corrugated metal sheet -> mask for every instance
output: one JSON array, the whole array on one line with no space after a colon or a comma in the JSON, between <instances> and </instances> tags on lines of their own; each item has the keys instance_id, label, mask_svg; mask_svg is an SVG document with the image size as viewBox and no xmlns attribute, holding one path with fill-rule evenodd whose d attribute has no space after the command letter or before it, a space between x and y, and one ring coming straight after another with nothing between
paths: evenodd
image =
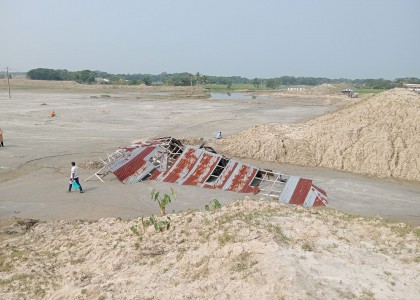
<instances>
[{"instance_id":1,"label":"corrugated metal sheet","mask_svg":"<svg viewBox=\"0 0 420 300\"><path fill-rule=\"evenodd\" d=\"M259 189L257 186L253 187L250 185L258 171L258 168L257 168L240 163L234 160L230 160L225 166L223 171L213 183L205 183L203 186L207 188L211 188L220 189L238 192L243 193L258 193Z\"/></svg>"},{"instance_id":2,"label":"corrugated metal sheet","mask_svg":"<svg viewBox=\"0 0 420 300\"><path fill-rule=\"evenodd\" d=\"M112 172L116 175L119 179L125 183L129 183L138 182L143 176L142 175L147 168L146 162L151 155L153 155L157 148L156 146L151 146L143 148L140 147L132 150L130 156L126 159L120 162L124 164L117 169Z\"/></svg>"},{"instance_id":3,"label":"corrugated metal sheet","mask_svg":"<svg viewBox=\"0 0 420 300\"><path fill-rule=\"evenodd\" d=\"M208 188L212 188L223 189L226 183L229 179L238 164L238 162L233 160L230 160L225 166L223 171L218 177L215 181L214 183L206 183L205 182L204 187Z\"/></svg>"},{"instance_id":4,"label":"corrugated metal sheet","mask_svg":"<svg viewBox=\"0 0 420 300\"><path fill-rule=\"evenodd\" d=\"M177 183L187 185L198 185L202 186L214 170L221 158L221 156L201 150L201 154L199 158L189 173L185 177L178 180Z\"/></svg>"},{"instance_id":5,"label":"corrugated metal sheet","mask_svg":"<svg viewBox=\"0 0 420 300\"><path fill-rule=\"evenodd\" d=\"M135 183L140 181L149 174L153 172L157 167L157 166L153 164L154 163L148 160L158 151L159 147L147 147L142 153L138 155L139 159L143 156L144 156L143 161L145 162L141 165L140 161L139 160L139 165L140 167L132 174L127 177L123 181L123 183L129 183L127 184ZM152 150L148 154L146 153L150 150Z\"/></svg>"},{"instance_id":6,"label":"corrugated metal sheet","mask_svg":"<svg viewBox=\"0 0 420 300\"><path fill-rule=\"evenodd\" d=\"M142 180L148 175L148 179L187 185L192 185L215 189L220 189L242 193L258 193L260 190L258 185L263 182L272 186L277 183L283 186L284 182L281 177L270 180L263 176L259 176L252 187L251 184L259 171L265 171L255 167L225 158L221 155L210 152L203 148L182 145L180 141L169 137L156 138L137 143L129 147L121 148L112 156L113 160L106 167L112 172L124 183L134 183ZM303 205L308 207L326 205L328 200L325 191L312 184L312 180L291 176L287 181L280 196L280 201L284 203ZM278 188L276 193L280 193Z\"/></svg>"},{"instance_id":7,"label":"corrugated metal sheet","mask_svg":"<svg viewBox=\"0 0 420 300\"><path fill-rule=\"evenodd\" d=\"M174 183L183 178L187 176L187 175L191 170L197 162L202 152L202 150L192 147L186 147L183 152L178 158L169 170L161 174L157 179L161 181Z\"/></svg>"},{"instance_id":8,"label":"corrugated metal sheet","mask_svg":"<svg viewBox=\"0 0 420 300\"><path fill-rule=\"evenodd\" d=\"M225 190L233 191L243 193L252 193L256 194L259 190L258 187L251 187L250 185L256 174L258 169L238 162L236 166L233 170L227 181L225 183L223 187L224 191Z\"/></svg>"},{"instance_id":9,"label":"corrugated metal sheet","mask_svg":"<svg viewBox=\"0 0 420 300\"><path fill-rule=\"evenodd\" d=\"M296 176L291 176L287 181L285 186L280 196L280 201L284 203L290 204L303 205L307 207L318 206L323 206L327 204L327 197L324 191L318 188L312 184L312 180L308 179L304 179Z\"/></svg>"},{"instance_id":10,"label":"corrugated metal sheet","mask_svg":"<svg viewBox=\"0 0 420 300\"><path fill-rule=\"evenodd\" d=\"M133 147L129 148L121 148L118 150L119 152L113 161L111 161L108 165L108 169L112 172L113 172L120 168L133 158L144 150L144 147Z\"/></svg>"},{"instance_id":11,"label":"corrugated metal sheet","mask_svg":"<svg viewBox=\"0 0 420 300\"><path fill-rule=\"evenodd\" d=\"M222 157L221 155L211 153L199 148L187 146L177 160L173 164L171 168L165 172L154 171L151 178L160 181L169 182L187 185L194 185L209 188L216 188L243 193L256 193L259 191L258 187L251 187L250 184L254 178L258 170L257 168L253 167L233 161L229 162L214 184L207 184L206 181L213 172Z\"/></svg>"}]
</instances>

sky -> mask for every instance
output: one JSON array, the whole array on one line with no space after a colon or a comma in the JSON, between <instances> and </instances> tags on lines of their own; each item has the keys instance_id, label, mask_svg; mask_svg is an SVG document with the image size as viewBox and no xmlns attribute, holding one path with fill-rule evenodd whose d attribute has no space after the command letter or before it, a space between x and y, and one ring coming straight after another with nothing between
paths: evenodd
<instances>
[{"instance_id":1,"label":"sky","mask_svg":"<svg viewBox=\"0 0 420 300\"><path fill-rule=\"evenodd\" d=\"M0 0L1 25L0 30L0 72L7 67L12 71L24 72L36 68L66 69L70 71L88 70L99 70L114 74L150 74L186 72L218 76L241 76L249 78L268 78L284 76L295 76L360 79L371 78L394 79L404 77L420 77L420 0L247 0L113 0Z\"/></svg>"}]
</instances>

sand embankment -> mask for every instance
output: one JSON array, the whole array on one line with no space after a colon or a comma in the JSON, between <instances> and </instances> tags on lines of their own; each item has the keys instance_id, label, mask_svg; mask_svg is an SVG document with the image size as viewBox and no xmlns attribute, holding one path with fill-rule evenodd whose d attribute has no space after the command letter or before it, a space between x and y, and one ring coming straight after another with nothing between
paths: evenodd
<instances>
[{"instance_id":1,"label":"sand embankment","mask_svg":"<svg viewBox=\"0 0 420 300\"><path fill-rule=\"evenodd\" d=\"M171 228L157 233L152 226L147 226L144 234L140 220L101 219L95 222L77 221L71 223L62 221L39 223L31 227L32 222L0 223L0 293L4 299L217 299L417 299L420 292L419 240L420 230L401 223L390 223L380 219L367 219L339 213L330 209L313 210L283 205L276 202L241 200L215 211L192 211L171 215ZM132 225L137 226L141 239L130 230Z\"/></svg>"},{"instance_id":2,"label":"sand embankment","mask_svg":"<svg viewBox=\"0 0 420 300\"><path fill-rule=\"evenodd\" d=\"M407 180L420 181L420 95L403 89L393 89L359 101L339 111L323 116L302 124L283 125L279 124L258 125L218 142L224 152L232 156L300 165L317 166L381 177L390 177Z\"/></svg>"}]
</instances>

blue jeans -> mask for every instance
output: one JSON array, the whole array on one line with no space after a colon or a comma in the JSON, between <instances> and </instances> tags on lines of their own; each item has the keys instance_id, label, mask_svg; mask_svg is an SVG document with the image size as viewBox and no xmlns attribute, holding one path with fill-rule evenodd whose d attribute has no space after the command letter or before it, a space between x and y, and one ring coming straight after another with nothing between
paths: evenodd
<instances>
[{"instance_id":1,"label":"blue jeans","mask_svg":"<svg viewBox=\"0 0 420 300\"><path fill-rule=\"evenodd\" d=\"M80 187L80 192L84 191L83 190L81 184L79 182L79 178L74 178L74 180ZM72 184L69 184L69 192L71 192Z\"/></svg>"}]
</instances>

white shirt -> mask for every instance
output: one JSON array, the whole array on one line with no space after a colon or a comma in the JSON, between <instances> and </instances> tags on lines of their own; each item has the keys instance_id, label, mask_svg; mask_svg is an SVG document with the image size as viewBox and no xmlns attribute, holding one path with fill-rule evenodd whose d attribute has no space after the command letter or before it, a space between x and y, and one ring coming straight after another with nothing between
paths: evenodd
<instances>
[{"instance_id":1,"label":"white shirt","mask_svg":"<svg viewBox=\"0 0 420 300\"><path fill-rule=\"evenodd\" d=\"M78 178L79 176L79 170L78 166L72 166L71 171L71 177L69 178ZM74 173L74 177L73 175Z\"/></svg>"}]
</instances>

